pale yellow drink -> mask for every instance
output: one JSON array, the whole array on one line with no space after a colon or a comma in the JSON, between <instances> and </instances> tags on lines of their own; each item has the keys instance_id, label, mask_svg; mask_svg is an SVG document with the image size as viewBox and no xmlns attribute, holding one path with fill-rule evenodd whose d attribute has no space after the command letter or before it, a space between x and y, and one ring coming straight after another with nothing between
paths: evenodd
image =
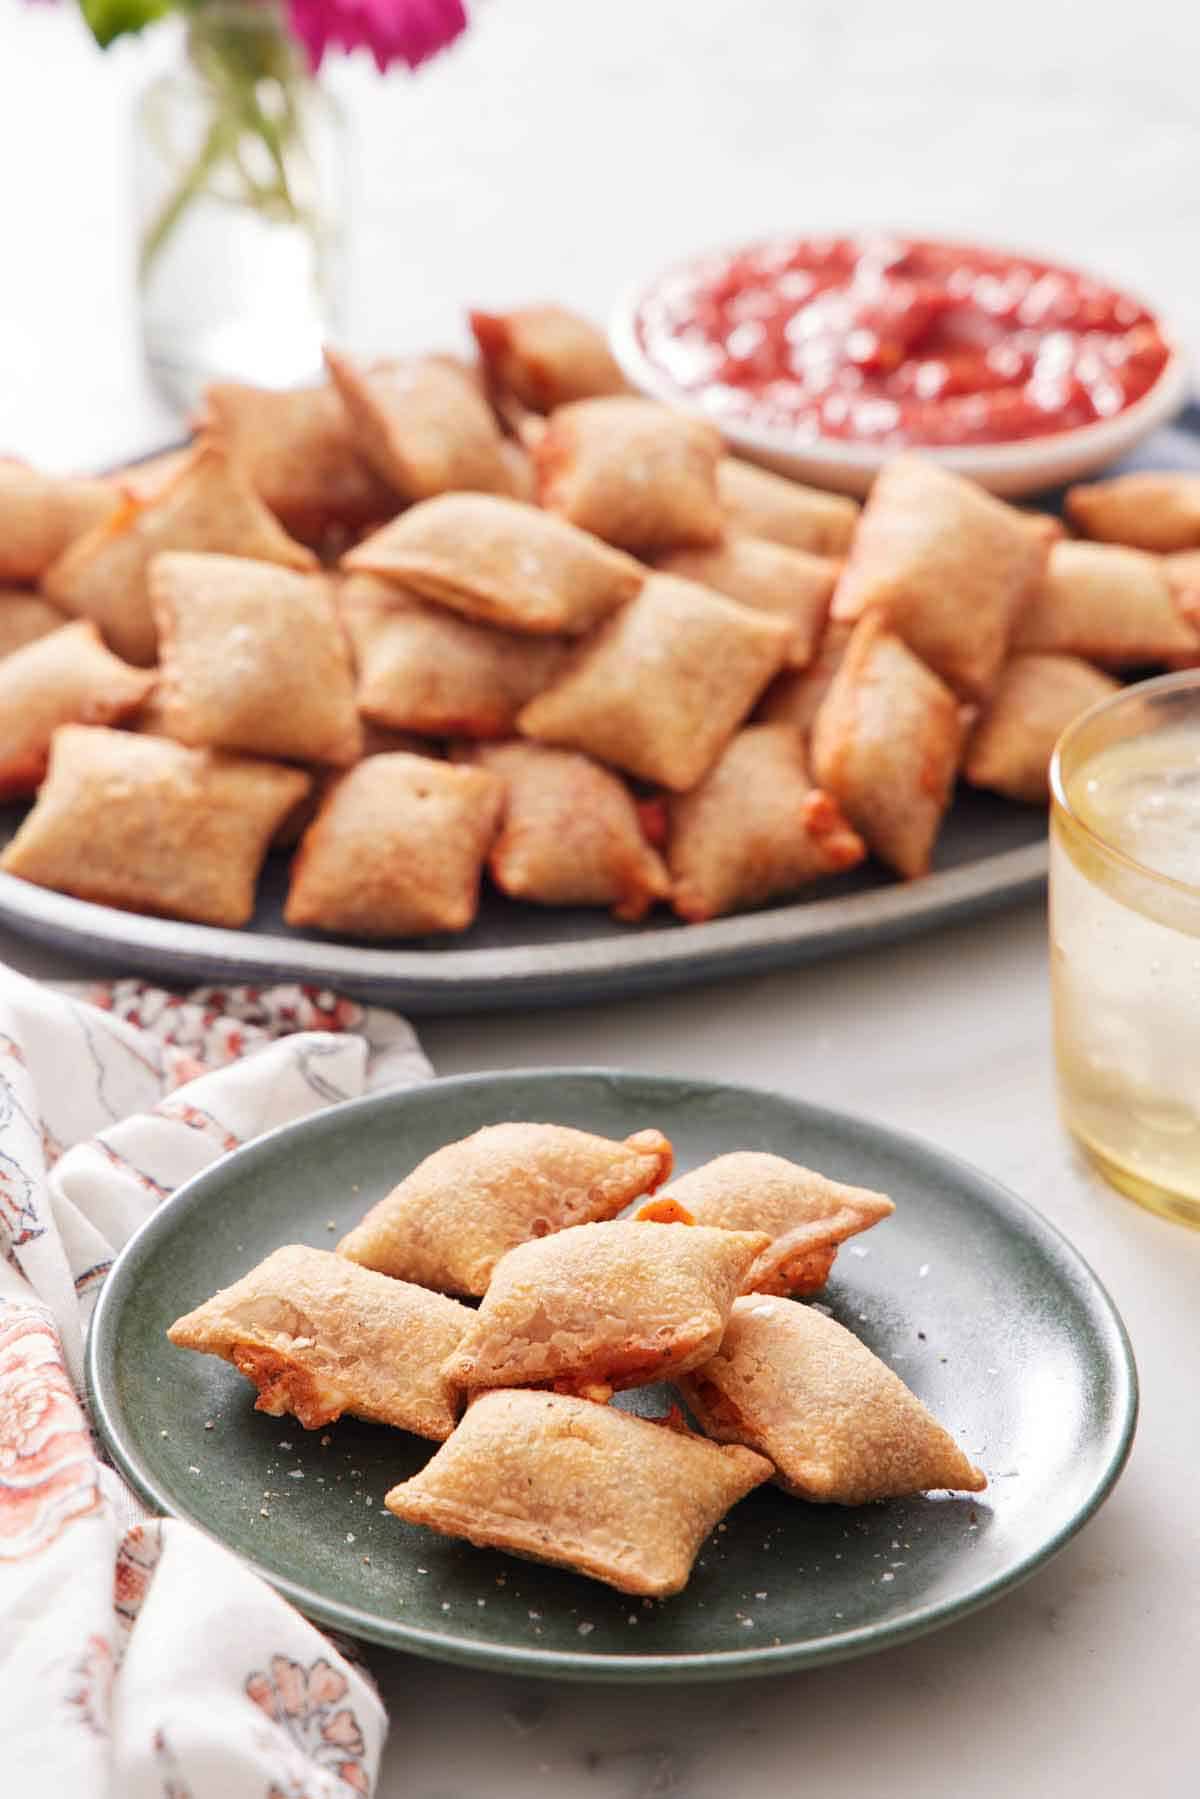
<instances>
[{"instance_id":1,"label":"pale yellow drink","mask_svg":"<svg viewBox=\"0 0 1200 1799\"><path fill-rule=\"evenodd\" d=\"M1051 944L1056 1050L1064 1120L1110 1180L1134 1198L1174 1217L1200 1226L1200 676L1190 673L1141 684L1095 708L1066 732L1056 753L1051 839Z\"/></svg>"}]
</instances>

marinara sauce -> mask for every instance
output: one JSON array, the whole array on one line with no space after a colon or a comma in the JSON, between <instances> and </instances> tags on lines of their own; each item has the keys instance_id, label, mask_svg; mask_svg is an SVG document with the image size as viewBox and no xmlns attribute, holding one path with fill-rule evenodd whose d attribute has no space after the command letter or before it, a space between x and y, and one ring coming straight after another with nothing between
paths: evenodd
<instances>
[{"instance_id":1,"label":"marinara sauce","mask_svg":"<svg viewBox=\"0 0 1200 1799\"><path fill-rule=\"evenodd\" d=\"M642 351L677 388L696 396L716 418L758 425L797 437L930 446L989 444L1055 434L1115 416L1140 399L1161 375L1170 353L1155 318L1140 301L1078 272L1015 254L968 245L877 236L780 238L669 271L640 302L635 324Z\"/></svg>"}]
</instances>

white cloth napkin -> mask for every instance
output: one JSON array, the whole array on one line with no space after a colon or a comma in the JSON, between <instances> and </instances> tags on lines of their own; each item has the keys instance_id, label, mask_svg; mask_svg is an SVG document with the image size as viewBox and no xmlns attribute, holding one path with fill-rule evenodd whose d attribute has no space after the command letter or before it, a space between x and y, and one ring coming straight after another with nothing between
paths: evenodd
<instances>
[{"instance_id":1,"label":"white cloth napkin","mask_svg":"<svg viewBox=\"0 0 1200 1799\"><path fill-rule=\"evenodd\" d=\"M345 1799L372 1791L387 1722L368 1675L226 1550L178 1520L153 1520L97 1455L80 1400L83 1337L95 1296L116 1254L141 1222L182 1181L264 1130L366 1092L416 1083L432 1073L408 1024L393 1015L301 987L202 989L182 997L132 981L63 989L40 986L0 965L0 1642L0 1794L45 1799Z\"/></svg>"}]
</instances>

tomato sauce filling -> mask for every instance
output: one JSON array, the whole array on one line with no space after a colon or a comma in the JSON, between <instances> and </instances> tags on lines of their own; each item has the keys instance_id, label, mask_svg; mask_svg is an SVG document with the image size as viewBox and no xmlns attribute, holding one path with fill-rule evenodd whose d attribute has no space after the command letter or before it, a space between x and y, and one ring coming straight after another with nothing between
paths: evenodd
<instances>
[{"instance_id":1,"label":"tomato sauce filling","mask_svg":"<svg viewBox=\"0 0 1200 1799\"><path fill-rule=\"evenodd\" d=\"M1161 374L1171 354L1155 318L1141 302L1082 273L1007 252L937 241L868 236L776 239L723 255L706 257L667 273L639 304L635 328L643 353L679 390L700 399L715 420L755 424L795 437L916 446L990 444L1050 435L1116 416L1145 395Z\"/></svg>"}]
</instances>

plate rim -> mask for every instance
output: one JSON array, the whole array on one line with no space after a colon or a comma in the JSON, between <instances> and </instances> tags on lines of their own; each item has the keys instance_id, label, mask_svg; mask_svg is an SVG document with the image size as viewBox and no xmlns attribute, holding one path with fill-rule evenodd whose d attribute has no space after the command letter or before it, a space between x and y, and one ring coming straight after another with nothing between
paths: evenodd
<instances>
[{"instance_id":1,"label":"plate rim","mask_svg":"<svg viewBox=\"0 0 1200 1799\"><path fill-rule=\"evenodd\" d=\"M346 1101L273 1128L188 1179L146 1219L119 1253L101 1288L89 1325L85 1349L85 1383L91 1418L114 1464L140 1497L160 1514L179 1517L229 1550L313 1621L403 1653L494 1672L599 1684L714 1681L776 1674L839 1662L908 1642L981 1609L1030 1578L1086 1525L1108 1498L1128 1461L1137 1427L1140 1398L1136 1361L1126 1325L1104 1284L1064 1232L1037 1208L981 1169L910 1131L765 1087L678 1074L589 1064L561 1067L543 1065L443 1077ZM986 1194L989 1203L1047 1249L1073 1265L1092 1312L1111 1340L1106 1369L1113 1386L1111 1444L1103 1471L1087 1498L1050 1538L963 1597L916 1607L893 1624L871 1624L793 1645L632 1656L494 1644L411 1625L326 1598L225 1543L157 1480L120 1435L114 1352L124 1290L149 1249L171 1233L176 1216L203 1203L206 1189L236 1163L247 1168L274 1156L279 1140L293 1135L301 1143L349 1116L382 1113L419 1102L430 1086L458 1091L501 1087L513 1081L554 1082L565 1077L609 1084L631 1081L652 1087L767 1098L815 1122L868 1131L891 1152L932 1159ZM111 1385L101 1366L104 1351L113 1371Z\"/></svg>"}]
</instances>

